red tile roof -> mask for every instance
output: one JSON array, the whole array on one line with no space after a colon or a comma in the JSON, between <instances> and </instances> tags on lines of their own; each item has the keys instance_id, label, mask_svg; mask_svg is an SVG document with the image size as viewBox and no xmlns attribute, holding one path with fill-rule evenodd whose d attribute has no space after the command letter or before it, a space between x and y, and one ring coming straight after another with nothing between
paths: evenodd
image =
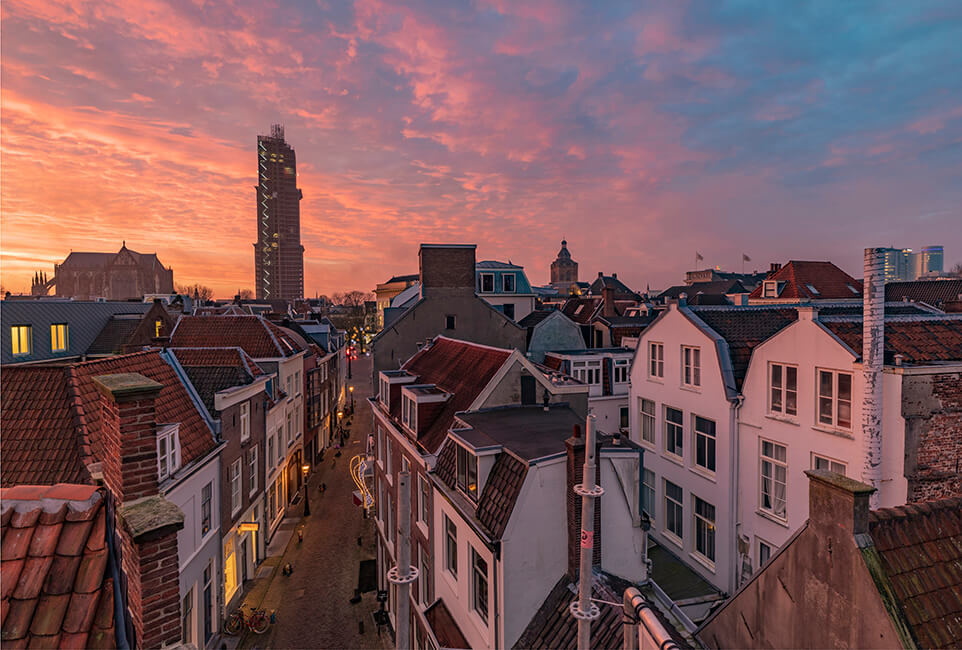
<instances>
[{"instance_id":1,"label":"red tile roof","mask_svg":"<svg viewBox=\"0 0 962 650\"><path fill-rule=\"evenodd\" d=\"M931 280L904 282L893 282L885 284L885 301L899 301L906 299L913 301L923 302L929 305L940 308L947 303L954 303L962 300L962 279L947 279L943 280Z\"/></svg>"},{"instance_id":2,"label":"red tile roof","mask_svg":"<svg viewBox=\"0 0 962 650\"><path fill-rule=\"evenodd\" d=\"M510 355L512 351L438 336L431 345L419 351L403 365L403 369L418 376L416 384L433 384L445 391L452 394L433 421L419 436L418 440L429 453L435 453L443 441L456 413L469 407L494 376Z\"/></svg>"},{"instance_id":3,"label":"red tile roof","mask_svg":"<svg viewBox=\"0 0 962 650\"><path fill-rule=\"evenodd\" d=\"M170 348L182 366L187 367L237 367L242 368L249 374L255 377L265 373L248 354L241 347L186 347L184 348Z\"/></svg>"},{"instance_id":4,"label":"red tile roof","mask_svg":"<svg viewBox=\"0 0 962 650\"><path fill-rule=\"evenodd\" d=\"M869 516L869 532L881 559L882 567L890 582L901 614L908 625L918 647L931 648L959 647L962 636L962 498L956 497L938 501L900 506L872 511Z\"/></svg>"},{"instance_id":5,"label":"red tile roof","mask_svg":"<svg viewBox=\"0 0 962 650\"><path fill-rule=\"evenodd\" d=\"M2 515L2 562L0 566L0 581L2 585L2 639L4 648L38 647L116 648L114 616L113 580L109 577L106 517L103 491L94 486L59 484L52 486L22 486L0 489L0 511Z\"/></svg>"},{"instance_id":6,"label":"red tile roof","mask_svg":"<svg viewBox=\"0 0 962 650\"><path fill-rule=\"evenodd\" d=\"M228 315L224 316L181 316L171 336L171 345L177 347L240 347L250 356L255 359L290 357L307 348L307 343L300 336L288 329L279 326L260 316L245 316Z\"/></svg>"},{"instance_id":7,"label":"red tile roof","mask_svg":"<svg viewBox=\"0 0 962 650\"><path fill-rule=\"evenodd\" d=\"M783 300L790 299L794 300L809 299L823 300L830 299L846 299L861 298L862 283L852 277L830 262L812 261L793 261L789 262L767 278L783 284L777 298ZM750 299L763 299L764 282L753 290L749 296ZM817 292L811 291L812 286Z\"/></svg>"},{"instance_id":8,"label":"red tile roof","mask_svg":"<svg viewBox=\"0 0 962 650\"><path fill-rule=\"evenodd\" d=\"M894 363L894 354L902 354L906 363L922 363L938 361L953 361L962 360L962 320L945 317L944 321L937 318L921 318L910 320L885 319L884 359L886 363ZM826 320L822 323L858 355L862 353L862 320Z\"/></svg>"},{"instance_id":9,"label":"red tile roof","mask_svg":"<svg viewBox=\"0 0 962 650\"><path fill-rule=\"evenodd\" d=\"M4 486L68 482L85 483L91 480L86 466L102 459L100 403L100 394L92 381L94 376L121 373L138 373L164 385L156 401L157 422L163 424L179 423L182 460L185 466L209 452L215 445L213 434L171 366L162 359L159 349L62 366L23 366L4 369L0 421L3 427L2 450L4 466L0 483Z\"/></svg>"}]
</instances>

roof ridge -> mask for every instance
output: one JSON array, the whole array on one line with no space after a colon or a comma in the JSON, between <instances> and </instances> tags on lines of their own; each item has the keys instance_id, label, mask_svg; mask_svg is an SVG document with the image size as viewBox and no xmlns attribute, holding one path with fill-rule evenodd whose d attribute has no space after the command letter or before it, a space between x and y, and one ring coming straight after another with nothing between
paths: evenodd
<instances>
[{"instance_id":1,"label":"roof ridge","mask_svg":"<svg viewBox=\"0 0 962 650\"><path fill-rule=\"evenodd\" d=\"M957 510L962 508L962 496L953 496L931 501L919 502L913 502L901 505L876 509L869 512L869 524L876 524L888 521L908 519L931 515L946 510Z\"/></svg>"},{"instance_id":2,"label":"roof ridge","mask_svg":"<svg viewBox=\"0 0 962 650\"><path fill-rule=\"evenodd\" d=\"M278 352L280 352L280 356L286 356L280 343L277 337L270 327L266 324L274 325L268 321L263 316L257 315L256 318L258 318L270 336Z\"/></svg>"},{"instance_id":3,"label":"roof ridge","mask_svg":"<svg viewBox=\"0 0 962 650\"><path fill-rule=\"evenodd\" d=\"M510 355L512 351L511 349L497 347L466 340L451 338L440 334L435 337L434 341L443 340L479 348L484 349L501 352L504 352ZM431 348L426 349L430 350Z\"/></svg>"}]
</instances>

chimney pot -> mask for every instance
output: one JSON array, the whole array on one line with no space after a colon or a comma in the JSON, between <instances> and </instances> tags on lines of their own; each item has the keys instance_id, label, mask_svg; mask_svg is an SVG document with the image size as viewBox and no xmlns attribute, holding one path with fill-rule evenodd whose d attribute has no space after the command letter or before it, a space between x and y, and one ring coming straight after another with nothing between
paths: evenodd
<instances>
[{"instance_id":1,"label":"chimney pot","mask_svg":"<svg viewBox=\"0 0 962 650\"><path fill-rule=\"evenodd\" d=\"M613 275L611 276L613 279L617 279L617 274L616 272L611 274Z\"/></svg>"},{"instance_id":2,"label":"chimney pot","mask_svg":"<svg viewBox=\"0 0 962 650\"><path fill-rule=\"evenodd\" d=\"M600 272L599 270L598 274L598 278L603 278L603 272Z\"/></svg>"},{"instance_id":3,"label":"chimney pot","mask_svg":"<svg viewBox=\"0 0 962 650\"><path fill-rule=\"evenodd\" d=\"M580 425L576 424L575 424L573 428L573 437L576 438L580 438L581 436L581 430Z\"/></svg>"}]
</instances>

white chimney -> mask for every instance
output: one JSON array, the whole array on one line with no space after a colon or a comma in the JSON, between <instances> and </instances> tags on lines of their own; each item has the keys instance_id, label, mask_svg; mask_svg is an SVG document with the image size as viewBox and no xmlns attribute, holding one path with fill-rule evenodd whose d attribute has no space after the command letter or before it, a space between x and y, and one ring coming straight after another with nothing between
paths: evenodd
<instances>
[{"instance_id":1,"label":"white chimney","mask_svg":"<svg viewBox=\"0 0 962 650\"><path fill-rule=\"evenodd\" d=\"M879 489L882 477L882 418L884 334L884 248L865 248L864 255L863 297L863 331L862 360L864 387L862 410L862 436L865 447L863 480L877 489L871 497L871 508L878 508L880 497Z\"/></svg>"}]
</instances>

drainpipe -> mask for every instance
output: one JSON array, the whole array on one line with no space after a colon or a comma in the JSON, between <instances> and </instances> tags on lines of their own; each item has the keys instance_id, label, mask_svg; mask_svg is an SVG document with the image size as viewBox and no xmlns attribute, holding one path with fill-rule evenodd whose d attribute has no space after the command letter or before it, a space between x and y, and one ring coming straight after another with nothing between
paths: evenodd
<instances>
[{"instance_id":1,"label":"drainpipe","mask_svg":"<svg viewBox=\"0 0 962 650\"><path fill-rule=\"evenodd\" d=\"M596 466L595 458L596 446L595 416L589 415L587 419L585 455L582 484L574 486L573 491L582 497L579 591L579 599L571 603L569 610L578 622L578 650L590 650L590 622L600 616L600 608L591 602L592 582L592 564L594 544L594 525L595 499L600 497L604 491L600 486L595 484Z\"/></svg>"},{"instance_id":2,"label":"drainpipe","mask_svg":"<svg viewBox=\"0 0 962 650\"><path fill-rule=\"evenodd\" d=\"M729 426L730 436L730 497L729 501L731 509L729 517L730 537L730 549L729 558L732 563L729 572L729 594L734 593L738 585L738 569L739 563L738 550L738 535L737 531L739 499L738 481L739 473L739 440L738 413L744 401L744 396L740 394L730 404L730 422Z\"/></svg>"},{"instance_id":3,"label":"drainpipe","mask_svg":"<svg viewBox=\"0 0 962 650\"><path fill-rule=\"evenodd\" d=\"M870 499L870 507L874 509L880 506L880 485L882 477L882 400L883 396L882 375L884 348L884 258L883 249L865 248L864 255L863 297L863 329L862 362L864 385L862 411L862 433L865 454L862 480L876 488Z\"/></svg>"},{"instance_id":4,"label":"drainpipe","mask_svg":"<svg viewBox=\"0 0 962 650\"><path fill-rule=\"evenodd\" d=\"M403 471L398 476L398 504L397 508L398 524L398 562L388 573L388 580L397 586L396 637L396 650L406 650L411 647L410 640L410 593L411 583L418 577L418 569L410 564L410 528L411 524L410 471Z\"/></svg>"}]
</instances>

